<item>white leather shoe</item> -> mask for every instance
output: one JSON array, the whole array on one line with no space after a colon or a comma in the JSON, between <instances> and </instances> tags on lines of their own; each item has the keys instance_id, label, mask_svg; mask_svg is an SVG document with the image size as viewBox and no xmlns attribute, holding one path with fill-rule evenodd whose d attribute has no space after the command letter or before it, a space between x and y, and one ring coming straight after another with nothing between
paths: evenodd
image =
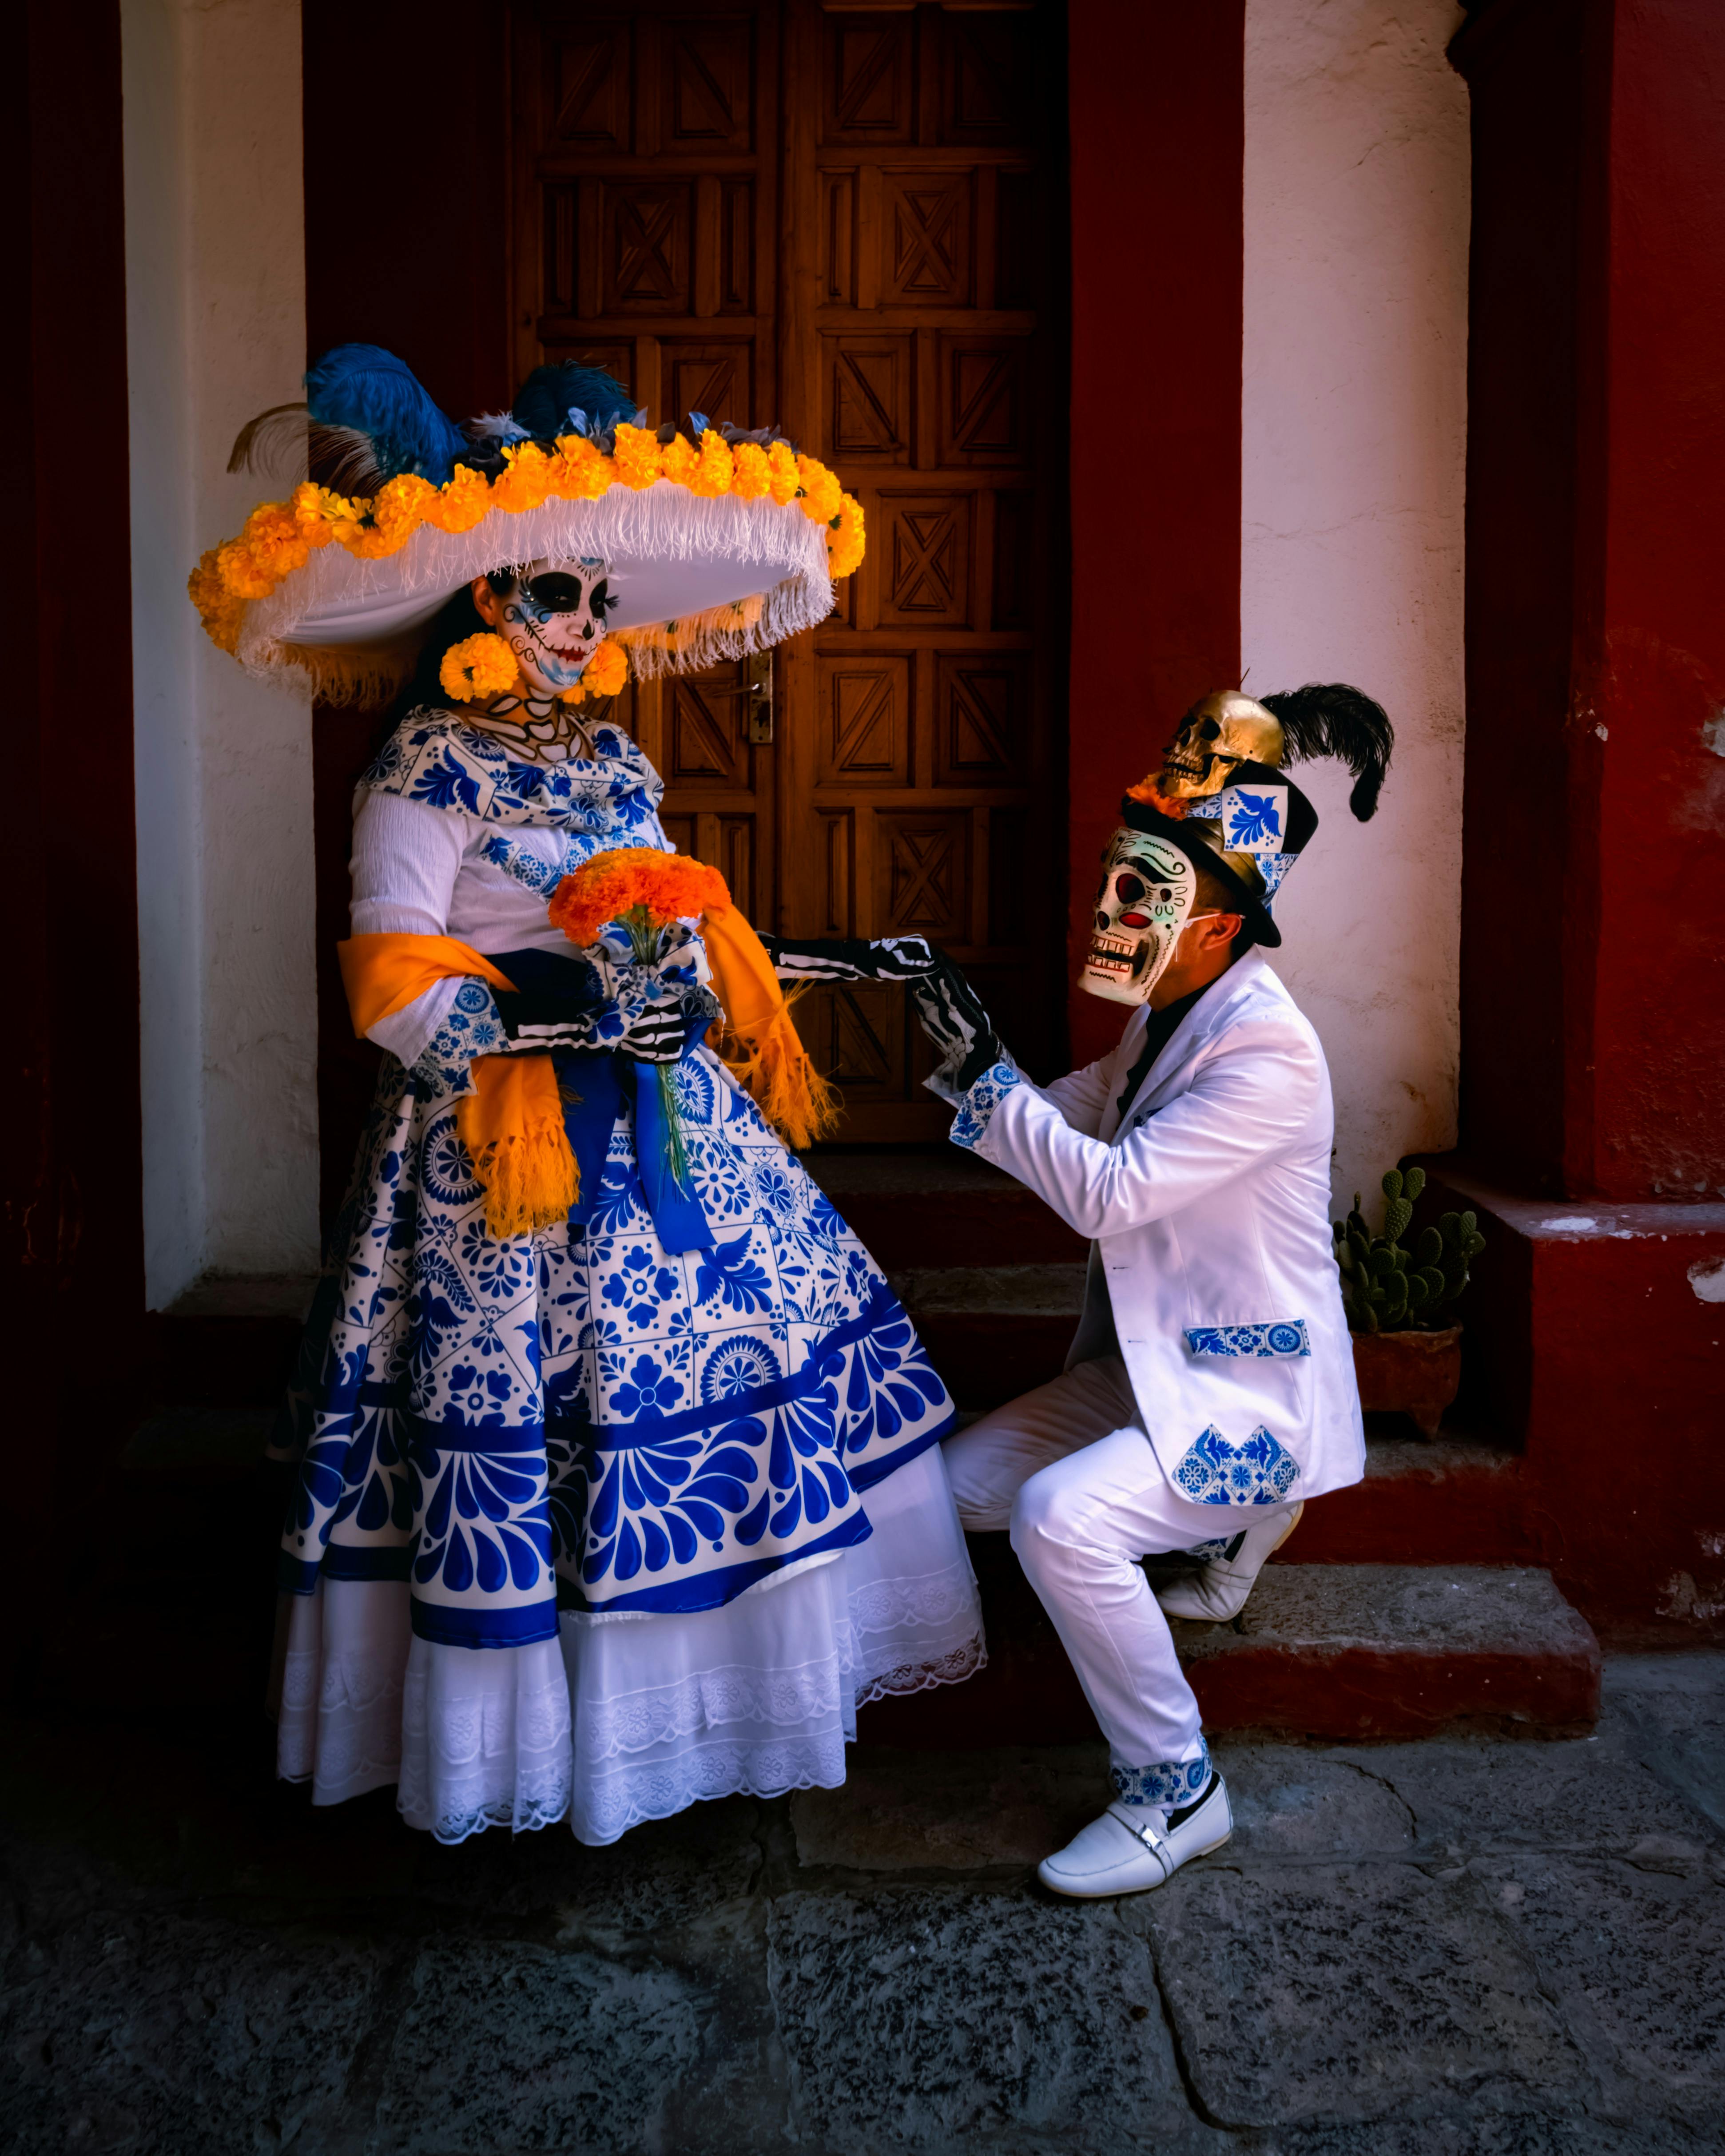
<instances>
[{"instance_id":1,"label":"white leather shoe","mask_svg":"<svg viewBox=\"0 0 1725 2156\"><path fill-rule=\"evenodd\" d=\"M1167 1615L1202 1622L1226 1622L1243 1609L1263 1564L1293 1532L1303 1512L1303 1502L1235 1537L1227 1556L1207 1564L1199 1573L1156 1589L1157 1600Z\"/></svg>"},{"instance_id":2,"label":"white leather shoe","mask_svg":"<svg viewBox=\"0 0 1725 2156\"><path fill-rule=\"evenodd\" d=\"M1075 1898L1096 1898L1145 1891L1161 1886L1183 1863L1220 1847L1231 1836L1231 1812L1223 1779L1218 1773L1204 1796L1193 1804L1167 1813L1158 1807L1112 1803L1099 1818L1083 1829L1066 1848L1039 1864L1038 1877L1050 1890Z\"/></svg>"}]
</instances>

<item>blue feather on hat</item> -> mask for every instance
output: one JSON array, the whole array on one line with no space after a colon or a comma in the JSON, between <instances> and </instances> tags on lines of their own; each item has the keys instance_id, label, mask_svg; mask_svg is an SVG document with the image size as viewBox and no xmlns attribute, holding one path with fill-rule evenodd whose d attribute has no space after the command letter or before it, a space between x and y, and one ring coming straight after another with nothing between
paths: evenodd
<instances>
[{"instance_id":1,"label":"blue feather on hat","mask_svg":"<svg viewBox=\"0 0 1725 2156\"><path fill-rule=\"evenodd\" d=\"M531 372L512 401L511 414L532 438L547 441L572 431L596 435L614 428L619 421L634 423L638 416L634 400L609 373L569 362L540 366Z\"/></svg>"},{"instance_id":2,"label":"blue feather on hat","mask_svg":"<svg viewBox=\"0 0 1725 2156\"><path fill-rule=\"evenodd\" d=\"M416 473L439 486L451 479L456 459L466 453L467 442L460 431L439 408L405 364L388 351L366 343L336 346L317 361L305 376L310 418L316 426L368 439L378 483L403 473Z\"/></svg>"}]
</instances>

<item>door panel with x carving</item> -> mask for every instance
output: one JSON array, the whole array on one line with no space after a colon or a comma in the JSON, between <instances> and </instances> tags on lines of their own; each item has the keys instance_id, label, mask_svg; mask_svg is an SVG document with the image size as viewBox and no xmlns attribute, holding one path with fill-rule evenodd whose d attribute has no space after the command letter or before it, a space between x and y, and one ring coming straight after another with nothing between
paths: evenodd
<instances>
[{"instance_id":1,"label":"door panel with x carving","mask_svg":"<svg viewBox=\"0 0 1725 2156\"><path fill-rule=\"evenodd\" d=\"M787 234L780 361L787 410L865 506L869 554L828 624L781 664L787 697L807 711L784 755L788 925L803 934L923 935L947 947L971 974L1009 1045L1034 1070L1058 1051L1061 906L1056 896L1064 726L1064 249L1060 234L1061 12L1044 5L851 10L791 0L785 22ZM798 1009L804 1038L845 1089L849 1137L902 1141L944 1134L948 1116L920 1086L927 1051L891 996L829 989Z\"/></svg>"},{"instance_id":2,"label":"door panel with x carving","mask_svg":"<svg viewBox=\"0 0 1725 2156\"><path fill-rule=\"evenodd\" d=\"M516 331L522 370L548 356L608 366L660 419L697 411L750 425L776 419L835 469L866 510L869 555L826 625L775 654L772 741L748 693L758 666L630 689L622 711L667 780L666 823L677 843L719 867L757 922L801 936L925 935L947 946L971 973L1010 1047L1035 1071L1057 1051L1063 924L1056 849L1063 826L1065 469L1062 12L1051 0L845 9L809 0L626 0L598 13L562 0L518 8L515 117ZM927 1055L898 989L819 990L798 1011L805 1040L845 1091L848 1139L900 1142L943 1136L950 1116L920 1087Z\"/></svg>"}]
</instances>

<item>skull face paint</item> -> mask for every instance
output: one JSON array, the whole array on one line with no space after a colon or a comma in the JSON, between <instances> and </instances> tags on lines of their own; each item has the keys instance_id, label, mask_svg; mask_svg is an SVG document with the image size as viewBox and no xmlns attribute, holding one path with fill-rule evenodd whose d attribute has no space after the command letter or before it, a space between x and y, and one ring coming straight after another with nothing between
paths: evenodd
<instances>
[{"instance_id":1,"label":"skull face paint","mask_svg":"<svg viewBox=\"0 0 1725 2156\"><path fill-rule=\"evenodd\" d=\"M1103 857L1103 880L1098 895L1091 951L1080 974L1081 987L1102 998L1132 1004L1142 1003L1173 958L1179 937L1193 911L1196 886L1195 871L1178 850L1163 839L1125 828L1117 830Z\"/></svg>"},{"instance_id":2,"label":"skull face paint","mask_svg":"<svg viewBox=\"0 0 1725 2156\"><path fill-rule=\"evenodd\" d=\"M1280 767L1285 750L1281 726L1272 712L1240 690L1212 692L1193 706L1165 752L1158 789L1170 798L1205 798L1222 790L1242 761Z\"/></svg>"},{"instance_id":3,"label":"skull face paint","mask_svg":"<svg viewBox=\"0 0 1725 2156\"><path fill-rule=\"evenodd\" d=\"M539 559L518 572L516 583L503 599L499 628L526 681L551 696L574 686L605 633L606 615L620 603L614 578L601 558L584 557L576 560Z\"/></svg>"}]
</instances>

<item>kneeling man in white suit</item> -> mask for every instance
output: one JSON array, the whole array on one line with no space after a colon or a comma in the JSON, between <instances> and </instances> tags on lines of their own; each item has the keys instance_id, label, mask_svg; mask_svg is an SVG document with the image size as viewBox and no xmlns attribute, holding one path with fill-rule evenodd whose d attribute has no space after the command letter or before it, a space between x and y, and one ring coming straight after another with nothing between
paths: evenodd
<instances>
[{"instance_id":1,"label":"kneeling man in white suit","mask_svg":"<svg viewBox=\"0 0 1725 2156\"><path fill-rule=\"evenodd\" d=\"M1360 692L1337 684L1255 701L1232 690L1206 697L1187 716L1158 777L1128 794L1106 858L1084 987L1133 1009L1112 1054L1045 1087L1029 1083L1004 1050L969 1084L980 1058L931 1083L957 1101L952 1139L1018 1178L1092 1243L1083 1313L1063 1376L980 1419L947 1444L946 1460L962 1520L970 1530L1004 1529L1057 1630L1110 1747L1116 1800L1040 1869L1045 1885L1067 1896L1102 1897L1151 1888L1229 1838L1232 1815L1163 1613L1218 1620L1238 1612L1265 1560L1292 1529L1304 1500L1361 1479L1363 1434L1329 1224L1332 1099L1318 1037L1260 952L1280 942L1270 905L1317 818L1282 767L1298 756L1339 755L1354 773L1353 814L1371 814L1392 741L1385 714ZM1195 1581L1153 1594L1140 1559L1179 1549L1209 1559Z\"/></svg>"}]
</instances>

